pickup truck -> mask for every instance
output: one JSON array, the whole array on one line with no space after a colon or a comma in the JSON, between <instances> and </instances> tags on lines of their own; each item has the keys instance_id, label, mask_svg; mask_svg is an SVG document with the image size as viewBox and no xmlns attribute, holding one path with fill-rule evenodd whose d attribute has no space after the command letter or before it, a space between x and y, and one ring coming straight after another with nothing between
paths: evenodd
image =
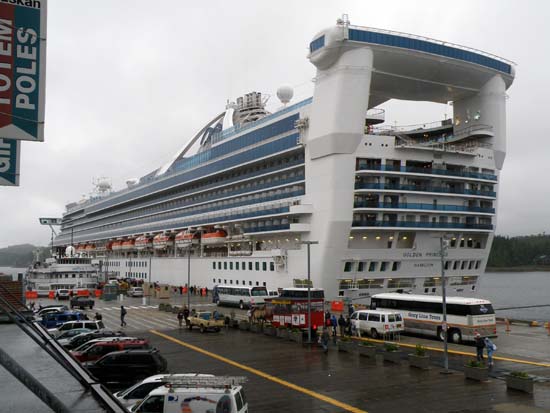
<instances>
[{"instance_id":1,"label":"pickup truck","mask_svg":"<svg viewBox=\"0 0 550 413\"><path fill-rule=\"evenodd\" d=\"M73 297L70 301L70 305L71 309L78 307L82 309L86 307L90 307L90 310L93 309L95 302L93 299L83 296L75 296L77 297Z\"/></svg>"},{"instance_id":2,"label":"pickup truck","mask_svg":"<svg viewBox=\"0 0 550 413\"><path fill-rule=\"evenodd\" d=\"M219 314L216 321L213 313L209 311L202 311L197 313L194 315L190 315L188 319L188 326L189 330L192 330L193 326L198 326L201 333L211 330L218 332L224 327L224 319L223 315Z\"/></svg>"}]
</instances>

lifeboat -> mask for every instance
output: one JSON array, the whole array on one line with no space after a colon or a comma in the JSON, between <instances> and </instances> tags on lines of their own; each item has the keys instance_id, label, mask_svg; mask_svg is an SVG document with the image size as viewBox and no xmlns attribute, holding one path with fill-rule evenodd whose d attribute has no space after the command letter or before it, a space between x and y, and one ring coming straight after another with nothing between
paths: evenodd
<instances>
[{"instance_id":1,"label":"lifeboat","mask_svg":"<svg viewBox=\"0 0 550 413\"><path fill-rule=\"evenodd\" d=\"M111 242L107 242L105 246L105 248L107 251L111 251L112 250L113 242L109 241Z\"/></svg>"},{"instance_id":2,"label":"lifeboat","mask_svg":"<svg viewBox=\"0 0 550 413\"><path fill-rule=\"evenodd\" d=\"M225 243L225 242L227 238L227 233L223 230L218 230L210 232L204 233L203 233L201 237L202 244L207 245L214 245L221 244Z\"/></svg>"},{"instance_id":3,"label":"lifeboat","mask_svg":"<svg viewBox=\"0 0 550 413\"><path fill-rule=\"evenodd\" d=\"M135 246L137 250L143 250L149 248L153 245L152 240L148 237L143 235L135 239Z\"/></svg>"},{"instance_id":4,"label":"lifeboat","mask_svg":"<svg viewBox=\"0 0 550 413\"><path fill-rule=\"evenodd\" d=\"M153 248L156 249L163 249L167 247L169 245L170 241L170 236L169 236L165 234L157 234L153 239Z\"/></svg>"},{"instance_id":5,"label":"lifeboat","mask_svg":"<svg viewBox=\"0 0 550 413\"><path fill-rule=\"evenodd\" d=\"M121 249L125 251L133 250L135 245L135 240L133 239L129 239L122 242Z\"/></svg>"},{"instance_id":6,"label":"lifeboat","mask_svg":"<svg viewBox=\"0 0 550 413\"><path fill-rule=\"evenodd\" d=\"M81 252L85 251L85 245L77 245L76 248L76 252Z\"/></svg>"},{"instance_id":7,"label":"lifeboat","mask_svg":"<svg viewBox=\"0 0 550 413\"><path fill-rule=\"evenodd\" d=\"M88 244L87 246L86 244L85 251L89 252L91 251L95 251L96 248L94 244Z\"/></svg>"},{"instance_id":8,"label":"lifeboat","mask_svg":"<svg viewBox=\"0 0 550 413\"><path fill-rule=\"evenodd\" d=\"M184 231L180 231L175 237L176 246L179 248L186 248L190 246L193 242L194 239L198 239L199 235L200 234L196 232Z\"/></svg>"},{"instance_id":9,"label":"lifeboat","mask_svg":"<svg viewBox=\"0 0 550 413\"><path fill-rule=\"evenodd\" d=\"M111 247L113 251L120 251L122 248L122 241L114 241Z\"/></svg>"}]
</instances>

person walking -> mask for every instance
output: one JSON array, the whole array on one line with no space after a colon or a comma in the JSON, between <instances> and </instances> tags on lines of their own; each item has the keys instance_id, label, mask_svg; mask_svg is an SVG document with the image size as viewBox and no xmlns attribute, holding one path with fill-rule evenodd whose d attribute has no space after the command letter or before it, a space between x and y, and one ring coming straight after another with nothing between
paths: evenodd
<instances>
[{"instance_id":1,"label":"person walking","mask_svg":"<svg viewBox=\"0 0 550 413\"><path fill-rule=\"evenodd\" d=\"M186 307L188 306L184 306L183 315L187 327L189 324L189 319L188 321L189 315L190 313L188 308Z\"/></svg>"},{"instance_id":2,"label":"person walking","mask_svg":"<svg viewBox=\"0 0 550 413\"><path fill-rule=\"evenodd\" d=\"M484 361L483 351L485 347L485 341L483 337L478 333L476 333L475 336L475 344L477 353L476 357L477 361L482 362Z\"/></svg>"},{"instance_id":3,"label":"person walking","mask_svg":"<svg viewBox=\"0 0 550 413\"><path fill-rule=\"evenodd\" d=\"M183 325L184 315L183 310L182 312L181 308L177 314L177 317L180 330L181 329Z\"/></svg>"},{"instance_id":4,"label":"person walking","mask_svg":"<svg viewBox=\"0 0 550 413\"><path fill-rule=\"evenodd\" d=\"M493 366L493 354L497 349L496 345L495 345L487 336L484 341L485 341L485 345L487 353L488 366L491 367Z\"/></svg>"},{"instance_id":5,"label":"person walking","mask_svg":"<svg viewBox=\"0 0 550 413\"><path fill-rule=\"evenodd\" d=\"M95 320L100 321L102 320L102 315L98 312L96 312L94 318Z\"/></svg>"},{"instance_id":6,"label":"person walking","mask_svg":"<svg viewBox=\"0 0 550 413\"><path fill-rule=\"evenodd\" d=\"M336 339L337 334L337 330L338 322L336 316L333 314L331 317L330 321L332 329L333 338Z\"/></svg>"},{"instance_id":7,"label":"person walking","mask_svg":"<svg viewBox=\"0 0 550 413\"><path fill-rule=\"evenodd\" d=\"M248 309L247 313L246 313L249 323L253 322L252 321L252 313L251 309Z\"/></svg>"},{"instance_id":8,"label":"person walking","mask_svg":"<svg viewBox=\"0 0 550 413\"><path fill-rule=\"evenodd\" d=\"M329 328L328 327L324 327L323 330L321 338L321 342L325 355L328 351L329 337L329 331L328 333Z\"/></svg>"},{"instance_id":9,"label":"person walking","mask_svg":"<svg viewBox=\"0 0 550 413\"><path fill-rule=\"evenodd\" d=\"M127 312L123 305L121 305L120 309L120 313L121 327L125 327L127 324L125 321L125 317L127 313Z\"/></svg>"},{"instance_id":10,"label":"person walking","mask_svg":"<svg viewBox=\"0 0 550 413\"><path fill-rule=\"evenodd\" d=\"M344 337L345 333L346 320L345 319L343 316L343 314L340 314L340 316L338 319L338 324L340 332L340 336L343 337Z\"/></svg>"}]
</instances>

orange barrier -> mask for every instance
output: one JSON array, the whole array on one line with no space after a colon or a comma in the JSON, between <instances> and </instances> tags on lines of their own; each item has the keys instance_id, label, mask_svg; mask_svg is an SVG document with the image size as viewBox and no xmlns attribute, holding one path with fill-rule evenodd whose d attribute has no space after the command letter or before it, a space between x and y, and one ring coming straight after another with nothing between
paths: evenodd
<instances>
[{"instance_id":1,"label":"orange barrier","mask_svg":"<svg viewBox=\"0 0 550 413\"><path fill-rule=\"evenodd\" d=\"M102 293L102 290L96 289L95 292L95 294L94 294L96 298L97 298L101 297Z\"/></svg>"},{"instance_id":2,"label":"orange barrier","mask_svg":"<svg viewBox=\"0 0 550 413\"><path fill-rule=\"evenodd\" d=\"M188 288L187 287L183 287L183 294L187 294Z\"/></svg>"},{"instance_id":3,"label":"orange barrier","mask_svg":"<svg viewBox=\"0 0 550 413\"><path fill-rule=\"evenodd\" d=\"M55 297L55 291L49 291L48 294L48 298L50 299L54 299Z\"/></svg>"},{"instance_id":4,"label":"orange barrier","mask_svg":"<svg viewBox=\"0 0 550 413\"><path fill-rule=\"evenodd\" d=\"M38 297L37 291L26 291L25 294L26 299L37 299Z\"/></svg>"},{"instance_id":5,"label":"orange barrier","mask_svg":"<svg viewBox=\"0 0 550 413\"><path fill-rule=\"evenodd\" d=\"M344 305L343 301L332 301L331 304L331 310L334 311L343 311Z\"/></svg>"},{"instance_id":6,"label":"orange barrier","mask_svg":"<svg viewBox=\"0 0 550 413\"><path fill-rule=\"evenodd\" d=\"M77 290L77 296L83 296L88 297L90 294L89 290L85 289L87 290Z\"/></svg>"}]
</instances>

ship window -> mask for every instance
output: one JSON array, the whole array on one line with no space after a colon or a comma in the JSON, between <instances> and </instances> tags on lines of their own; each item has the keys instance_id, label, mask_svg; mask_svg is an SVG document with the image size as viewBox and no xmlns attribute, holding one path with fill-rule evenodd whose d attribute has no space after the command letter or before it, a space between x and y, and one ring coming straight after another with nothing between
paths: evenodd
<instances>
[{"instance_id":1,"label":"ship window","mask_svg":"<svg viewBox=\"0 0 550 413\"><path fill-rule=\"evenodd\" d=\"M260 263L256 261L255 264L255 270L258 271L259 271L260 267L259 265Z\"/></svg>"},{"instance_id":2,"label":"ship window","mask_svg":"<svg viewBox=\"0 0 550 413\"><path fill-rule=\"evenodd\" d=\"M223 264L224 270L227 270L227 262L224 262Z\"/></svg>"},{"instance_id":3,"label":"ship window","mask_svg":"<svg viewBox=\"0 0 550 413\"><path fill-rule=\"evenodd\" d=\"M345 262L344 268L344 272L351 272L352 270L353 262L349 261L347 262Z\"/></svg>"},{"instance_id":4,"label":"ship window","mask_svg":"<svg viewBox=\"0 0 550 413\"><path fill-rule=\"evenodd\" d=\"M359 272L363 272L364 271L365 263L363 262L359 262L358 265L357 271Z\"/></svg>"},{"instance_id":5,"label":"ship window","mask_svg":"<svg viewBox=\"0 0 550 413\"><path fill-rule=\"evenodd\" d=\"M476 261L475 268L476 269L478 269L481 263L481 261Z\"/></svg>"},{"instance_id":6,"label":"ship window","mask_svg":"<svg viewBox=\"0 0 550 413\"><path fill-rule=\"evenodd\" d=\"M248 267L248 268L251 272L253 268L252 269L253 265L252 262L247 263L249 264Z\"/></svg>"},{"instance_id":7,"label":"ship window","mask_svg":"<svg viewBox=\"0 0 550 413\"><path fill-rule=\"evenodd\" d=\"M221 283L221 279L218 279L218 283L222 284Z\"/></svg>"},{"instance_id":8,"label":"ship window","mask_svg":"<svg viewBox=\"0 0 550 413\"><path fill-rule=\"evenodd\" d=\"M448 270L449 269L450 261L445 261L445 267L444 265L445 270Z\"/></svg>"},{"instance_id":9,"label":"ship window","mask_svg":"<svg viewBox=\"0 0 550 413\"><path fill-rule=\"evenodd\" d=\"M224 280L224 284L227 284L227 280L225 278Z\"/></svg>"},{"instance_id":10,"label":"ship window","mask_svg":"<svg viewBox=\"0 0 550 413\"><path fill-rule=\"evenodd\" d=\"M461 264L461 268L463 271L466 267L467 261L465 260L464 261L463 260Z\"/></svg>"},{"instance_id":11,"label":"ship window","mask_svg":"<svg viewBox=\"0 0 550 413\"><path fill-rule=\"evenodd\" d=\"M377 262L373 261L369 263L369 267L368 271L371 272L377 271L376 270Z\"/></svg>"},{"instance_id":12,"label":"ship window","mask_svg":"<svg viewBox=\"0 0 550 413\"><path fill-rule=\"evenodd\" d=\"M266 282L264 282L262 283L265 288L266 286Z\"/></svg>"},{"instance_id":13,"label":"ship window","mask_svg":"<svg viewBox=\"0 0 550 413\"><path fill-rule=\"evenodd\" d=\"M257 280L256 282L256 286L259 286L259 282Z\"/></svg>"},{"instance_id":14,"label":"ship window","mask_svg":"<svg viewBox=\"0 0 550 413\"><path fill-rule=\"evenodd\" d=\"M267 271L267 264L266 262L262 262L262 269L263 271Z\"/></svg>"},{"instance_id":15,"label":"ship window","mask_svg":"<svg viewBox=\"0 0 550 413\"><path fill-rule=\"evenodd\" d=\"M380 271L386 271L387 267L389 263L390 262L382 262L381 264Z\"/></svg>"},{"instance_id":16,"label":"ship window","mask_svg":"<svg viewBox=\"0 0 550 413\"><path fill-rule=\"evenodd\" d=\"M242 285L246 285L246 281L244 279L242 282Z\"/></svg>"},{"instance_id":17,"label":"ship window","mask_svg":"<svg viewBox=\"0 0 550 413\"><path fill-rule=\"evenodd\" d=\"M275 267L273 262L270 262L270 271L274 271L275 270L274 266Z\"/></svg>"},{"instance_id":18,"label":"ship window","mask_svg":"<svg viewBox=\"0 0 550 413\"><path fill-rule=\"evenodd\" d=\"M453 266L453 270L454 270L458 269L459 261L454 261Z\"/></svg>"},{"instance_id":19,"label":"ship window","mask_svg":"<svg viewBox=\"0 0 550 413\"><path fill-rule=\"evenodd\" d=\"M249 285L252 286L252 281L249 281Z\"/></svg>"},{"instance_id":20,"label":"ship window","mask_svg":"<svg viewBox=\"0 0 550 413\"><path fill-rule=\"evenodd\" d=\"M229 265L230 268L228 269L233 270L233 262L230 262Z\"/></svg>"},{"instance_id":21,"label":"ship window","mask_svg":"<svg viewBox=\"0 0 550 413\"><path fill-rule=\"evenodd\" d=\"M216 262L211 263L213 264L213 270L216 270Z\"/></svg>"},{"instance_id":22,"label":"ship window","mask_svg":"<svg viewBox=\"0 0 550 413\"><path fill-rule=\"evenodd\" d=\"M230 280L230 284L233 284L233 280Z\"/></svg>"},{"instance_id":23,"label":"ship window","mask_svg":"<svg viewBox=\"0 0 550 413\"><path fill-rule=\"evenodd\" d=\"M399 262L393 262L391 271L398 271L400 269L401 263Z\"/></svg>"},{"instance_id":24,"label":"ship window","mask_svg":"<svg viewBox=\"0 0 550 413\"><path fill-rule=\"evenodd\" d=\"M236 262L235 264L236 266L236 270L239 270L240 268L240 262Z\"/></svg>"}]
</instances>

